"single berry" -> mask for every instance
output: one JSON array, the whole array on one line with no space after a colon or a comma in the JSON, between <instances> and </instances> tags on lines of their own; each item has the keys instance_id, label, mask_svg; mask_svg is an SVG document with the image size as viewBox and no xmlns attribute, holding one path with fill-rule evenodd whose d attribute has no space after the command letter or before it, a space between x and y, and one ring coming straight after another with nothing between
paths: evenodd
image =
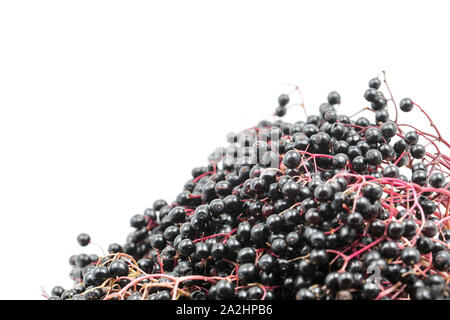
<instances>
[{"instance_id":1,"label":"single berry","mask_svg":"<svg viewBox=\"0 0 450 320\"><path fill-rule=\"evenodd\" d=\"M115 260L117 261L112 261L110 265L109 266L109 272L111 276L116 277L121 277L128 276L129 272L129 269L127 263L122 260Z\"/></svg>"},{"instance_id":2,"label":"single berry","mask_svg":"<svg viewBox=\"0 0 450 320\"><path fill-rule=\"evenodd\" d=\"M400 105L399 106L402 111L406 112L410 112L413 108L414 105L413 104L412 100L409 98L405 98L400 101Z\"/></svg>"},{"instance_id":3,"label":"single berry","mask_svg":"<svg viewBox=\"0 0 450 320\"><path fill-rule=\"evenodd\" d=\"M341 103L341 98L339 93L335 91L333 91L329 93L327 98L328 102L330 105L339 104Z\"/></svg>"},{"instance_id":4,"label":"single berry","mask_svg":"<svg viewBox=\"0 0 450 320\"><path fill-rule=\"evenodd\" d=\"M371 88L378 90L380 88L381 84L381 80L378 78L374 78L370 80L368 86Z\"/></svg>"},{"instance_id":5,"label":"single berry","mask_svg":"<svg viewBox=\"0 0 450 320\"><path fill-rule=\"evenodd\" d=\"M89 235L85 233L82 233L77 236L77 240L80 246L87 246L90 242L90 237Z\"/></svg>"},{"instance_id":6,"label":"single berry","mask_svg":"<svg viewBox=\"0 0 450 320\"><path fill-rule=\"evenodd\" d=\"M281 94L278 98L278 102L280 106L284 107L285 106L289 103L290 99L288 95L286 94Z\"/></svg>"}]
</instances>

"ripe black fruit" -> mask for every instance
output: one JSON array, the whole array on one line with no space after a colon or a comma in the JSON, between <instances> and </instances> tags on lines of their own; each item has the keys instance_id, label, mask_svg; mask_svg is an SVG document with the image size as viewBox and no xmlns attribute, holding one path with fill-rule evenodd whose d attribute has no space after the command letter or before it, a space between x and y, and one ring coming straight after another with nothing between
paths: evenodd
<instances>
[{"instance_id":1,"label":"ripe black fruit","mask_svg":"<svg viewBox=\"0 0 450 320\"><path fill-rule=\"evenodd\" d=\"M78 235L77 240L81 247L82 246L87 246L90 242L90 237L89 235L85 233L82 233Z\"/></svg>"},{"instance_id":2,"label":"ripe black fruit","mask_svg":"<svg viewBox=\"0 0 450 320\"><path fill-rule=\"evenodd\" d=\"M412 100L409 98L405 98L400 101L400 105L399 106L402 111L406 112L410 112L413 108L414 105L413 104Z\"/></svg>"}]
</instances>

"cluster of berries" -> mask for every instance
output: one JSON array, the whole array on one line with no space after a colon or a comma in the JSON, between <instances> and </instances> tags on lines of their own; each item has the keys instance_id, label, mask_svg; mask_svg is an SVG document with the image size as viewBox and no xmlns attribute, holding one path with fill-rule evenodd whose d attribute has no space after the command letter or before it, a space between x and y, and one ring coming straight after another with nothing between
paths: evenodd
<instances>
[{"instance_id":1,"label":"cluster of berries","mask_svg":"<svg viewBox=\"0 0 450 320\"><path fill-rule=\"evenodd\" d=\"M450 191L446 183L450 170L450 158L439 150L440 146L450 147L433 124L436 134L425 133L411 125L397 123L398 110L394 100L385 96L380 89L382 82L378 77L370 81L364 97L370 105L366 110L374 115L372 121L365 117L356 118L338 113L342 97L336 92L331 92L317 115L307 116L305 120L291 123L282 120L289 107L290 95L284 94L279 97L275 121L261 121L256 127L226 136L230 146L216 149L208 158L208 166L194 168L190 179L172 204L160 199L142 214L134 215L129 222L133 229L124 244L111 244L105 257L80 253L70 259L75 286L66 290L61 287L54 287L48 299L143 299L150 300L173 299L294 299L301 300L324 299L450 299L449 277L450 257ZM430 119L424 110L410 99L404 98L398 108L405 113L417 109ZM78 239L81 246L90 244L89 235L81 234ZM388 104L395 108L396 117L392 121L388 110Z\"/></svg>"}]
</instances>

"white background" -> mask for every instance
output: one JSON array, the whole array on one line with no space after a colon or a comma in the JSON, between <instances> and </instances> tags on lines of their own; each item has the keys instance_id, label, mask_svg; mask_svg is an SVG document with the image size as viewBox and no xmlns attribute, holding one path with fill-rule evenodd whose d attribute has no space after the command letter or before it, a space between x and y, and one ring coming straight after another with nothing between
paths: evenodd
<instances>
[{"instance_id":1,"label":"white background","mask_svg":"<svg viewBox=\"0 0 450 320\"><path fill-rule=\"evenodd\" d=\"M42 285L48 292L55 284L70 285L68 257L86 250L77 246L76 237L79 232L90 233L94 241L105 247L112 242L123 242L130 229L127 222L134 213L142 213L157 197L173 200L189 176L192 167L205 164L207 154L225 142L225 133L252 125L273 113L278 95L291 89L285 82L299 84L309 110L315 111L330 90L338 90L342 96L341 112L350 113L366 105L362 96L369 79L385 69L396 100L408 96L427 109L444 134L448 136L450 53L448 38L450 26L446 1L196 1L16 1L0 1L0 268L1 282L0 299L39 299ZM421 114L416 110L402 119L425 125ZM292 119L301 119L302 113L298 108L289 111ZM94 247L87 251L101 253Z\"/></svg>"}]
</instances>

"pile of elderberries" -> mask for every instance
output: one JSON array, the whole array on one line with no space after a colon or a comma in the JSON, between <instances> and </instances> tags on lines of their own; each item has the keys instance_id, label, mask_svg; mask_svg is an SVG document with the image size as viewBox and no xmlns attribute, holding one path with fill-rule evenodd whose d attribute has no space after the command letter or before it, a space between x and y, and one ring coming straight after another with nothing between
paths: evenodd
<instances>
[{"instance_id":1,"label":"pile of elderberries","mask_svg":"<svg viewBox=\"0 0 450 320\"><path fill-rule=\"evenodd\" d=\"M283 94L279 97L275 121L261 121L256 127L226 136L230 146L218 148L210 155L206 166L194 168L190 179L173 202L158 200L142 214L134 215L130 221L133 230L124 244L110 244L106 256L81 254L70 257L71 277L75 282L72 288L54 287L46 297L52 300L123 300L228 300L275 300L344 300L375 299L410 300L449 299L450 190L445 182L450 173L450 158L439 149L450 147L425 111L411 99L405 98L397 105L392 97L386 97L379 88L387 82L374 77L364 95L368 117L348 116L340 112L341 96L336 92L330 93L315 115L305 116L305 120L289 123L281 120L289 108L291 95ZM415 112L428 119L434 131L429 133L398 121L399 112ZM91 243L88 234L79 234L78 241L83 247Z\"/></svg>"}]
</instances>

